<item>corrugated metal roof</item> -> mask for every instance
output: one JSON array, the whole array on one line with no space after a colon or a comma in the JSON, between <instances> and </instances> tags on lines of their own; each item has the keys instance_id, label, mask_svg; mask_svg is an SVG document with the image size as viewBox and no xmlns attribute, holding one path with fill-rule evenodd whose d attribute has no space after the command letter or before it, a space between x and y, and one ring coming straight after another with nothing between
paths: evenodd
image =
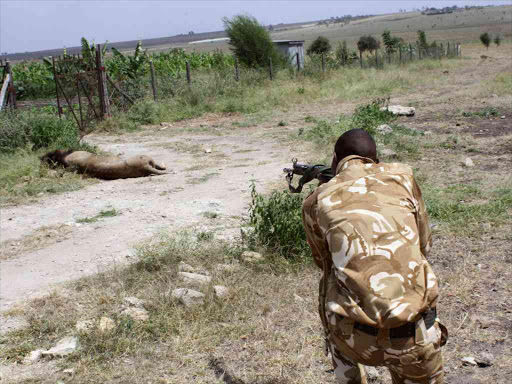
<instances>
[{"instance_id":1,"label":"corrugated metal roof","mask_svg":"<svg viewBox=\"0 0 512 384\"><path fill-rule=\"evenodd\" d=\"M273 40L274 43L278 43L279 44L283 43L294 44L302 44L306 41L304 40Z\"/></svg>"}]
</instances>

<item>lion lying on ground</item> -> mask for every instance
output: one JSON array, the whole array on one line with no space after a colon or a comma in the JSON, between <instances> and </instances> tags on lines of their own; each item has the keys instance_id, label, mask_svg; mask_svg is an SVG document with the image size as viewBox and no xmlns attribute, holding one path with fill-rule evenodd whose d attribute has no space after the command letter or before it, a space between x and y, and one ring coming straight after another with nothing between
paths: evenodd
<instances>
[{"instance_id":1,"label":"lion lying on ground","mask_svg":"<svg viewBox=\"0 0 512 384\"><path fill-rule=\"evenodd\" d=\"M73 168L82 173L98 178L108 180L142 177L152 175L160 175L165 174L165 165L156 163L151 157L143 155L132 157L126 160L121 159L117 157L99 156L85 151L69 151L56 150L41 157L42 161L46 162L52 166L60 165Z\"/></svg>"}]
</instances>

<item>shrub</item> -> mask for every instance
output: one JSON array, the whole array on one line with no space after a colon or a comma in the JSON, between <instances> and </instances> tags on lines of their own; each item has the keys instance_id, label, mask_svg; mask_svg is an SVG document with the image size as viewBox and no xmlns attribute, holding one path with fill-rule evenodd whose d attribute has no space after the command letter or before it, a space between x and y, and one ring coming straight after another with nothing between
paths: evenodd
<instances>
[{"instance_id":1,"label":"shrub","mask_svg":"<svg viewBox=\"0 0 512 384\"><path fill-rule=\"evenodd\" d=\"M496 46L500 46L501 44L502 39L500 35L498 35L500 34L496 35L494 39L494 44L495 42Z\"/></svg>"},{"instance_id":2,"label":"shrub","mask_svg":"<svg viewBox=\"0 0 512 384\"><path fill-rule=\"evenodd\" d=\"M379 41L372 36L370 35L365 35L367 36L362 36L357 43L358 49L361 53L365 53L363 52L368 51L371 53L376 50L380 48L380 41Z\"/></svg>"},{"instance_id":3,"label":"shrub","mask_svg":"<svg viewBox=\"0 0 512 384\"><path fill-rule=\"evenodd\" d=\"M397 118L388 110L381 110L380 108L385 105L386 99L377 99L370 104L362 105L357 107L356 110L351 119L350 125L350 129L363 129L373 135L376 134L376 129L378 125L384 124L392 121Z\"/></svg>"},{"instance_id":4,"label":"shrub","mask_svg":"<svg viewBox=\"0 0 512 384\"><path fill-rule=\"evenodd\" d=\"M309 249L302 223L301 212L304 194L292 194L286 191L273 191L268 197L257 193L254 184L251 188L252 201L250 205L250 222L254 229L253 235L259 243L269 248L278 252L284 257L291 260L303 258L308 253Z\"/></svg>"},{"instance_id":5,"label":"shrub","mask_svg":"<svg viewBox=\"0 0 512 384\"><path fill-rule=\"evenodd\" d=\"M274 66L283 65L286 61L283 56L279 53L268 32L254 17L247 15L236 15L232 19L222 18L227 35L230 39L229 43L233 52L240 62L251 68L258 67L264 68L269 66L270 57Z\"/></svg>"},{"instance_id":6,"label":"shrub","mask_svg":"<svg viewBox=\"0 0 512 384\"><path fill-rule=\"evenodd\" d=\"M346 41L345 40L342 42L338 43L335 54L337 61L342 65L346 65L348 61L350 53L348 49Z\"/></svg>"},{"instance_id":7,"label":"shrub","mask_svg":"<svg viewBox=\"0 0 512 384\"><path fill-rule=\"evenodd\" d=\"M420 49L425 50L429 48L429 43L428 45L426 34L424 31L420 30L418 30L418 38L417 43L420 48Z\"/></svg>"},{"instance_id":8,"label":"shrub","mask_svg":"<svg viewBox=\"0 0 512 384\"><path fill-rule=\"evenodd\" d=\"M77 128L73 121L64 118L60 119L52 113L39 111L24 111L15 113L6 114L0 117L0 151L2 153L15 151L16 149L26 147L31 145L33 149L52 147L71 148L77 148L79 145L79 140Z\"/></svg>"},{"instance_id":9,"label":"shrub","mask_svg":"<svg viewBox=\"0 0 512 384\"><path fill-rule=\"evenodd\" d=\"M491 41L491 36L489 35L490 34L486 32L480 35L480 39L482 43L487 49L488 51Z\"/></svg>"},{"instance_id":10,"label":"shrub","mask_svg":"<svg viewBox=\"0 0 512 384\"><path fill-rule=\"evenodd\" d=\"M402 39L395 36L392 36L390 31L386 29L382 35L382 36L385 47L387 53L390 54L394 53L398 48L400 43L401 43Z\"/></svg>"},{"instance_id":11,"label":"shrub","mask_svg":"<svg viewBox=\"0 0 512 384\"><path fill-rule=\"evenodd\" d=\"M331 45L329 41L326 37L320 36L313 41L309 47L308 46L307 53L308 55L315 54L322 54L327 53L331 51Z\"/></svg>"}]
</instances>

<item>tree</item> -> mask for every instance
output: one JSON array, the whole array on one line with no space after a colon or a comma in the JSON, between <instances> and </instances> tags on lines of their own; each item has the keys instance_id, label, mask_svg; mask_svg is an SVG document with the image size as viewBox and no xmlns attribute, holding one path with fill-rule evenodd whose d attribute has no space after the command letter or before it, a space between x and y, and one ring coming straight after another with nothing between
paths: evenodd
<instances>
[{"instance_id":1,"label":"tree","mask_svg":"<svg viewBox=\"0 0 512 384\"><path fill-rule=\"evenodd\" d=\"M329 52L331 49L331 45L329 41L326 37L320 36L313 41L309 47L308 46L307 53L308 55L315 54L321 54Z\"/></svg>"},{"instance_id":2,"label":"tree","mask_svg":"<svg viewBox=\"0 0 512 384\"><path fill-rule=\"evenodd\" d=\"M498 46L500 46L502 39L500 35L498 34L494 39L494 43Z\"/></svg>"},{"instance_id":3,"label":"tree","mask_svg":"<svg viewBox=\"0 0 512 384\"><path fill-rule=\"evenodd\" d=\"M487 49L488 51L491 40L491 36L489 35L490 34L486 32L480 35L480 39L482 43Z\"/></svg>"},{"instance_id":4,"label":"tree","mask_svg":"<svg viewBox=\"0 0 512 384\"><path fill-rule=\"evenodd\" d=\"M230 19L226 17L222 19L224 24L225 30L230 40L229 44L236 57L245 65L252 68L257 67L267 67L271 58L274 66L284 64L285 60L283 56L279 53L268 32L255 18L249 15L237 15Z\"/></svg>"},{"instance_id":5,"label":"tree","mask_svg":"<svg viewBox=\"0 0 512 384\"><path fill-rule=\"evenodd\" d=\"M357 44L358 50L362 53L366 52L364 51L368 51L371 53L376 50L380 48L380 41L376 40L373 36L369 35L367 35L361 37Z\"/></svg>"},{"instance_id":6,"label":"tree","mask_svg":"<svg viewBox=\"0 0 512 384\"><path fill-rule=\"evenodd\" d=\"M392 36L390 31L386 29L382 35L382 36L385 47L387 53L390 54L394 53L397 49L402 39L395 36Z\"/></svg>"},{"instance_id":7,"label":"tree","mask_svg":"<svg viewBox=\"0 0 512 384\"><path fill-rule=\"evenodd\" d=\"M345 40L342 42L338 43L338 45L336 49L336 53L335 53L337 61L341 63L342 65L346 65L347 62L349 57L350 52L349 52L346 41Z\"/></svg>"},{"instance_id":8,"label":"tree","mask_svg":"<svg viewBox=\"0 0 512 384\"><path fill-rule=\"evenodd\" d=\"M426 34L424 31L420 30L418 30L418 38L417 43L420 49L425 50L429 48L429 43L428 45Z\"/></svg>"}]
</instances>

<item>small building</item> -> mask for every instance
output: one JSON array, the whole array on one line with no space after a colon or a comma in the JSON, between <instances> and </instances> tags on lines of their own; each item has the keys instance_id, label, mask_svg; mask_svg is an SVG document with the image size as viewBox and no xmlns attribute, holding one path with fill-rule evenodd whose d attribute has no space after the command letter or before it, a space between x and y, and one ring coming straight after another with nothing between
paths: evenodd
<instances>
[{"instance_id":1,"label":"small building","mask_svg":"<svg viewBox=\"0 0 512 384\"><path fill-rule=\"evenodd\" d=\"M291 64L297 67L297 54L298 52L299 66L302 70L304 67L304 40L274 40L273 42L284 56L289 58Z\"/></svg>"}]
</instances>

